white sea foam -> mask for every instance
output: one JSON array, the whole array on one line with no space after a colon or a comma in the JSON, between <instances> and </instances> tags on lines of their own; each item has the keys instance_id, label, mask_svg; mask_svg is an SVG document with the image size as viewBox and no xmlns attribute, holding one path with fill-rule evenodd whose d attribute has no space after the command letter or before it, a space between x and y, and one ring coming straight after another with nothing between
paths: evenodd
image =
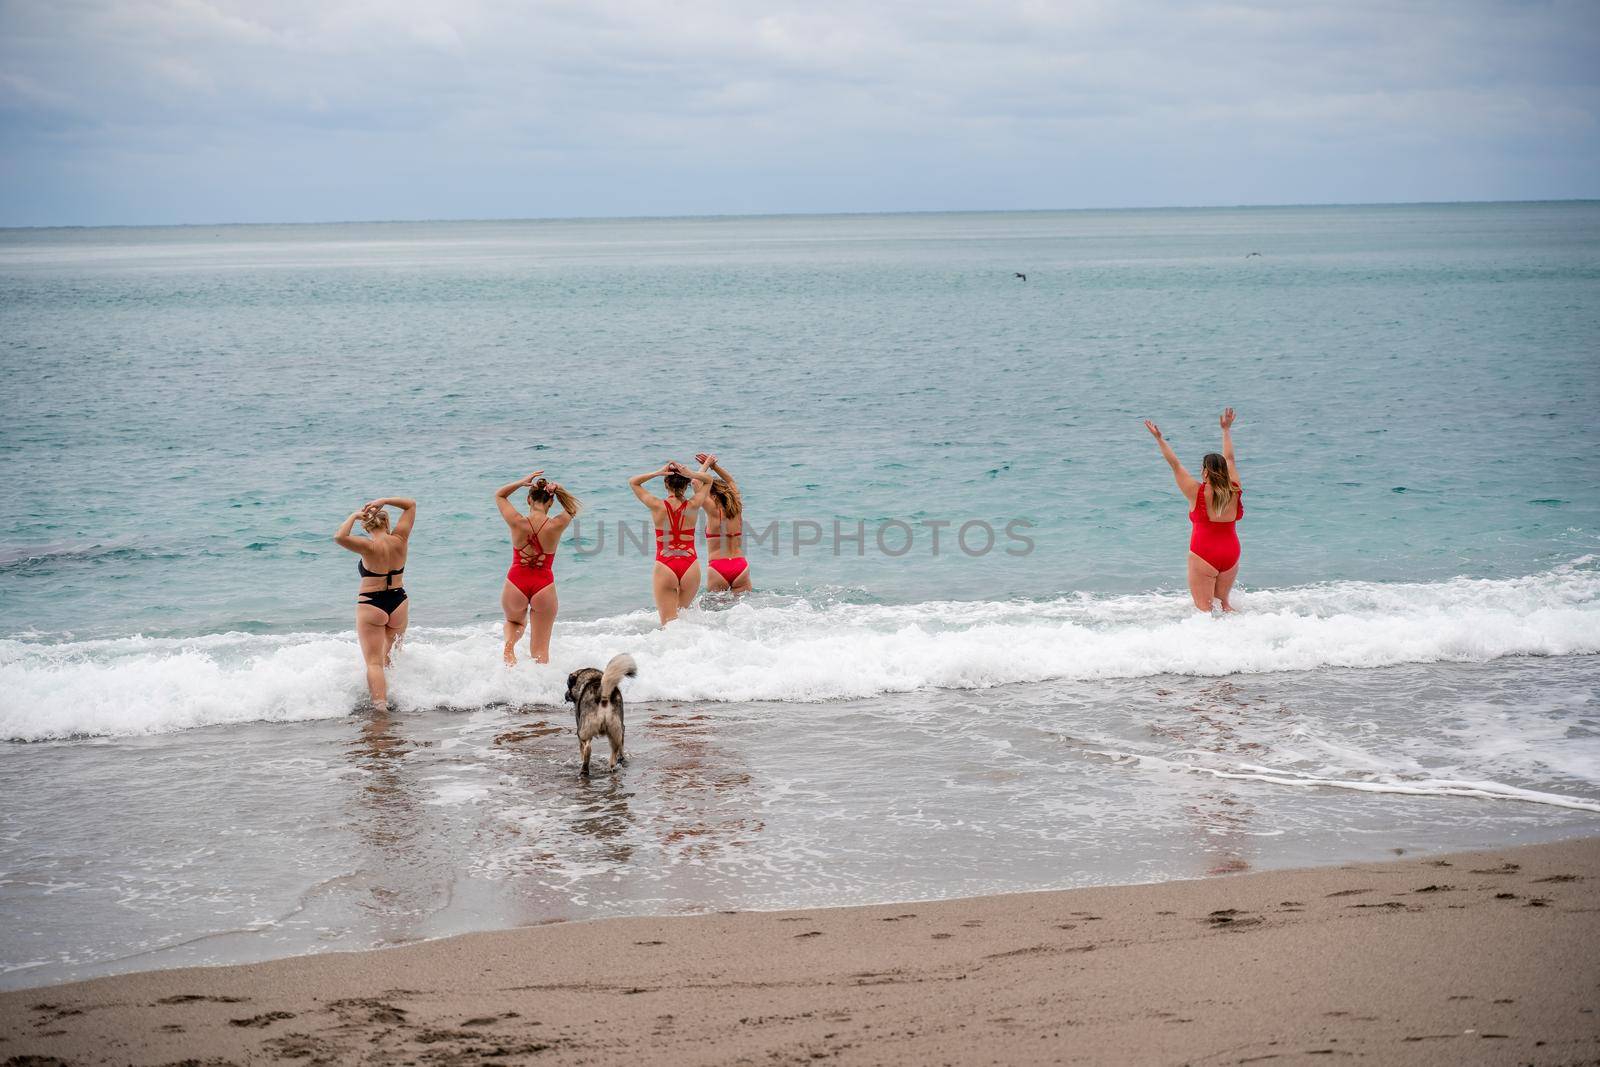
<instances>
[{"instance_id":1,"label":"white sea foam","mask_svg":"<svg viewBox=\"0 0 1600 1067\"><path fill-rule=\"evenodd\" d=\"M627 690L634 701L668 700L813 702L935 687L965 689L1057 679L1093 680L1170 674L1204 676L1437 662L1481 662L1508 656L1578 655L1600 653L1600 570L1587 558L1546 573L1509 580L1462 579L1417 584L1336 583L1238 594L1239 614L1222 619L1199 616L1180 595L1076 596L1045 602L934 602L901 606L818 605L796 600L744 603L720 611L696 610L663 631L648 612L558 624L553 664L500 668L498 624L448 629L414 628L391 676L392 696L399 707L479 707L505 703L560 703L567 672L628 650L638 659L640 674ZM74 642L0 641L0 737L28 740L87 735L158 733L204 725L342 717L365 695L353 634L219 635L185 638L133 638Z\"/></svg>"}]
</instances>

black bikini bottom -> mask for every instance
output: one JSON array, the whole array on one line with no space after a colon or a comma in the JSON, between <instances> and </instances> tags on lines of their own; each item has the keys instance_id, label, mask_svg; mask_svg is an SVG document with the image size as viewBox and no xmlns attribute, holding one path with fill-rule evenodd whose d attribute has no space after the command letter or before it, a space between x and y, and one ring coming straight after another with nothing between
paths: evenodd
<instances>
[{"instance_id":1,"label":"black bikini bottom","mask_svg":"<svg viewBox=\"0 0 1600 1067\"><path fill-rule=\"evenodd\" d=\"M376 607L388 614L392 615L407 598L407 594L403 588L395 588L360 593L358 603Z\"/></svg>"}]
</instances>

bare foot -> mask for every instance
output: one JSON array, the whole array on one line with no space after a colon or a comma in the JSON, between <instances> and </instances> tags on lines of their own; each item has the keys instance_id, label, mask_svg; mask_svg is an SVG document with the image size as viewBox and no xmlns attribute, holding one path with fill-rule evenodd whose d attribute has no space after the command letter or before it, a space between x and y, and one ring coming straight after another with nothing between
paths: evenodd
<instances>
[{"instance_id":1,"label":"bare foot","mask_svg":"<svg viewBox=\"0 0 1600 1067\"><path fill-rule=\"evenodd\" d=\"M1236 610L1226 601L1221 601L1221 611L1224 613L1232 613Z\"/></svg>"},{"instance_id":2,"label":"bare foot","mask_svg":"<svg viewBox=\"0 0 1600 1067\"><path fill-rule=\"evenodd\" d=\"M518 662L515 653L515 642L507 642L503 648L503 661L506 666L511 667L515 666Z\"/></svg>"}]
</instances>

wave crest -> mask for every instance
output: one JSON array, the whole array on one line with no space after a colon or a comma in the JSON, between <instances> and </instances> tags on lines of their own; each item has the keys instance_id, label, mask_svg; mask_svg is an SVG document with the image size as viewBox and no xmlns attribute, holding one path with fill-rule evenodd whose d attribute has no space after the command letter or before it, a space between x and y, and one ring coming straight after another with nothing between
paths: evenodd
<instances>
[{"instance_id":1,"label":"wave crest","mask_svg":"<svg viewBox=\"0 0 1600 1067\"><path fill-rule=\"evenodd\" d=\"M1516 579L1399 584L1344 582L1237 594L1240 614L1219 620L1195 614L1180 595L1072 596L1044 602L934 602L899 606L819 605L795 599L758 598L720 610L696 610L662 631L649 611L559 624L553 664L500 668L498 623L447 629L413 628L390 680L398 708L560 704L567 672L630 651L641 668L628 690L630 700L819 702L928 688L982 688L1014 683L1140 677L1167 674L1203 676L1436 662L1481 662L1507 656L1551 656L1600 653L1600 573L1589 557L1549 572ZM0 736L15 740L151 733L250 721L291 721L345 716L365 693L353 634L219 635L184 638L132 638L61 642L0 640Z\"/></svg>"}]
</instances>

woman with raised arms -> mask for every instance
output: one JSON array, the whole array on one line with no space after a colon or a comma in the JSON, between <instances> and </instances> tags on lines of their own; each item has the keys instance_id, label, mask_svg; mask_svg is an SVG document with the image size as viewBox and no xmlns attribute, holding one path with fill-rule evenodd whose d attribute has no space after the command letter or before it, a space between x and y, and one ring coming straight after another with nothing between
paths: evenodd
<instances>
[{"instance_id":1,"label":"woman with raised arms","mask_svg":"<svg viewBox=\"0 0 1600 1067\"><path fill-rule=\"evenodd\" d=\"M408 626L409 605L405 588L396 582L405 570L410 536L416 519L416 501L409 498L381 498L368 503L347 518L333 537L337 544L357 554L360 579L356 612L356 631L365 666L368 687L374 709L387 710L385 667L391 665L391 653ZM388 507L400 508L402 514L391 532ZM353 527L360 521L366 537L353 536Z\"/></svg>"},{"instance_id":2,"label":"woman with raised arms","mask_svg":"<svg viewBox=\"0 0 1600 1067\"><path fill-rule=\"evenodd\" d=\"M516 664L515 646L525 629L529 631L529 654L536 663L549 663L549 644L559 605L553 575L554 552L562 536L582 506L561 484L544 480L541 469L496 491L496 506L509 529L514 554L501 593L504 622L503 660L508 667ZM515 491L527 487L528 514L520 513L509 498ZM552 502L560 503L560 514L550 515Z\"/></svg>"},{"instance_id":3,"label":"woman with raised arms","mask_svg":"<svg viewBox=\"0 0 1600 1067\"><path fill-rule=\"evenodd\" d=\"M669 462L659 470L631 478L629 484L636 497L651 511L657 548L653 569L652 590L662 625L674 620L693 600L698 591L701 575L696 552L695 534L697 517L709 498L713 476L703 471L691 470L676 462ZM664 501L643 487L655 477L663 477L669 499ZM693 497L686 496L692 484L696 487Z\"/></svg>"},{"instance_id":4,"label":"woman with raised arms","mask_svg":"<svg viewBox=\"0 0 1600 1067\"><path fill-rule=\"evenodd\" d=\"M1216 599L1224 612L1234 611L1228 598L1237 577L1241 550L1235 523L1243 516L1242 493L1230 432L1236 415L1230 406L1220 417L1222 452L1205 454L1202 465L1202 479L1198 481L1185 469L1155 423L1147 419L1144 426L1154 436L1174 476L1177 486L1189 503L1192 528L1188 566L1188 583L1196 609L1209 613Z\"/></svg>"},{"instance_id":5,"label":"woman with raised arms","mask_svg":"<svg viewBox=\"0 0 1600 1067\"><path fill-rule=\"evenodd\" d=\"M695 456L702 472L709 471L717 478L711 484L706 507L706 539L711 572L707 577L707 592L731 591L736 594L750 591L752 587L748 561L743 554L742 530L743 524L742 496L733 478L719 463L716 457L705 453L700 453Z\"/></svg>"}]
</instances>

